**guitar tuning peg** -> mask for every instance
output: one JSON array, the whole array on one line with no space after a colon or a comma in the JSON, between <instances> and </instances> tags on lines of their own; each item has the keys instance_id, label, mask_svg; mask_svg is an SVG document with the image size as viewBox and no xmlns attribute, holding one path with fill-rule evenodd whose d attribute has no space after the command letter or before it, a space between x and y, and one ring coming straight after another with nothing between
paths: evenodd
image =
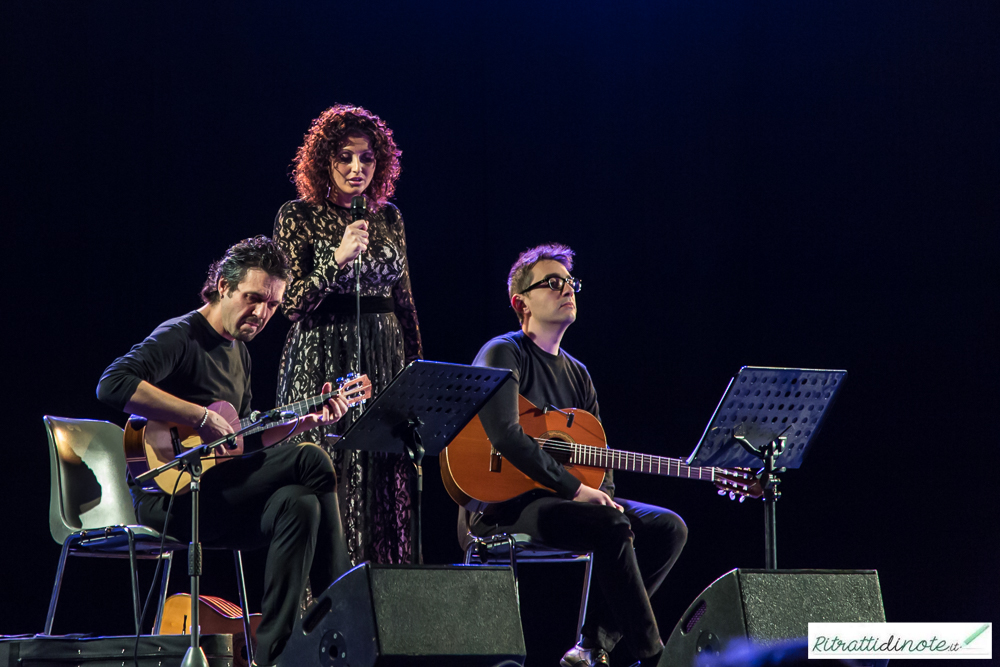
<instances>
[{"instance_id":1,"label":"guitar tuning peg","mask_svg":"<svg viewBox=\"0 0 1000 667\"><path fill-rule=\"evenodd\" d=\"M742 495L741 495L738 502L742 504L746 500L746 496Z\"/></svg>"},{"instance_id":2,"label":"guitar tuning peg","mask_svg":"<svg viewBox=\"0 0 1000 667\"><path fill-rule=\"evenodd\" d=\"M723 489L718 489L717 493L721 496L725 496L727 492Z\"/></svg>"},{"instance_id":3,"label":"guitar tuning peg","mask_svg":"<svg viewBox=\"0 0 1000 667\"><path fill-rule=\"evenodd\" d=\"M736 492L731 490L730 492L729 490L729 496L730 500L735 500L736 498Z\"/></svg>"}]
</instances>

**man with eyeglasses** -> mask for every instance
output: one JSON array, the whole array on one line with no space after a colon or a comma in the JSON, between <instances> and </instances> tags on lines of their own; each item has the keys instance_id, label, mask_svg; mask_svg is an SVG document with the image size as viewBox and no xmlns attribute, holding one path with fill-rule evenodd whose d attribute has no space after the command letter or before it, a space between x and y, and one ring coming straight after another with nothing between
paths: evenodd
<instances>
[{"instance_id":1,"label":"man with eyeglasses","mask_svg":"<svg viewBox=\"0 0 1000 667\"><path fill-rule=\"evenodd\" d=\"M528 493L481 513L459 512L459 537L464 542L469 534L480 537L500 533L527 533L534 541L560 549L593 552L593 581L586 618L579 643L568 651L559 663L563 667L587 667L609 665L608 654L622 638L643 666L657 664L663 647L649 599L676 561L686 541L687 529L680 516L666 509L615 498L611 470L607 471L600 490L585 486L524 432L518 422L518 393L539 407L584 409L599 418L597 395L586 367L561 348L562 335L577 318L576 297L582 282L571 276L574 252L563 244L547 244L524 251L512 267L508 279L509 300L521 323L521 329L492 339L477 354L474 365L512 369L512 378L478 415L492 444L508 462L549 490ZM639 540L641 550L633 549L633 540Z\"/></svg>"}]
</instances>

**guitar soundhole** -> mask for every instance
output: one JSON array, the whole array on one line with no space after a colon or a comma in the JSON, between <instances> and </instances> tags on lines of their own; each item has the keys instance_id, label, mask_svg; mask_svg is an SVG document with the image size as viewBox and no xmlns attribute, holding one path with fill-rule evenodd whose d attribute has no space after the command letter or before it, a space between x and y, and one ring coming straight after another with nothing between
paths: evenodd
<instances>
[{"instance_id":1,"label":"guitar soundhole","mask_svg":"<svg viewBox=\"0 0 1000 667\"><path fill-rule=\"evenodd\" d=\"M573 442L565 433L549 431L541 435L538 439L545 442L544 449L557 461L561 464L566 465L572 463L572 449L570 446Z\"/></svg>"},{"instance_id":2,"label":"guitar soundhole","mask_svg":"<svg viewBox=\"0 0 1000 667\"><path fill-rule=\"evenodd\" d=\"M572 457L570 452L566 451L561 451L558 450L550 452L554 459L561 464L566 465L570 464L572 461Z\"/></svg>"}]
</instances>

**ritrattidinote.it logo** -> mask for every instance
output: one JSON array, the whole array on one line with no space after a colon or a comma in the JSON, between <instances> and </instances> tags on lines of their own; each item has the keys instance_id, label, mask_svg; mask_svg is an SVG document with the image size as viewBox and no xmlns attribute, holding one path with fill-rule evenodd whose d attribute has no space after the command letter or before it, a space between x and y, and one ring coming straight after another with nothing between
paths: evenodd
<instances>
[{"instance_id":1,"label":"ritrattidinote.it logo","mask_svg":"<svg viewBox=\"0 0 1000 667\"><path fill-rule=\"evenodd\" d=\"M952 659L992 659L992 623L809 623L808 652L809 659L857 659L861 658L892 659L918 658L923 659L947 658Z\"/></svg>"}]
</instances>

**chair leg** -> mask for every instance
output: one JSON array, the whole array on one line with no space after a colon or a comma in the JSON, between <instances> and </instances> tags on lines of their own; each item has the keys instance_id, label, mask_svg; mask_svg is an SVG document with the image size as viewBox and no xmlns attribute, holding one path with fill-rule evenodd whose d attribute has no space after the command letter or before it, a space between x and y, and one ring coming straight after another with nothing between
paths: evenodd
<instances>
[{"instance_id":1,"label":"chair leg","mask_svg":"<svg viewBox=\"0 0 1000 667\"><path fill-rule=\"evenodd\" d=\"M160 558L166 562L163 567L163 571L157 610L152 634L159 635L161 627L163 611L167 594L172 565L173 550L161 554Z\"/></svg>"},{"instance_id":2,"label":"chair leg","mask_svg":"<svg viewBox=\"0 0 1000 667\"><path fill-rule=\"evenodd\" d=\"M592 575L593 561L593 555L592 552L586 562L581 602L578 620L577 631L578 641L582 640L582 628L585 621L588 603Z\"/></svg>"},{"instance_id":3,"label":"chair leg","mask_svg":"<svg viewBox=\"0 0 1000 667\"><path fill-rule=\"evenodd\" d=\"M252 640L248 606L241 552L238 550L234 550L234 556L237 578L238 590L243 618L245 644L247 651L247 660L248 664L252 664L254 659L254 649Z\"/></svg>"},{"instance_id":4,"label":"chair leg","mask_svg":"<svg viewBox=\"0 0 1000 667\"><path fill-rule=\"evenodd\" d=\"M518 576L516 558L516 541L512 535L507 535L506 540L509 546L509 556L510 564L516 583L518 579Z\"/></svg>"},{"instance_id":5,"label":"chair leg","mask_svg":"<svg viewBox=\"0 0 1000 667\"><path fill-rule=\"evenodd\" d=\"M125 525L124 529L128 538L130 566L131 571L133 602L135 622L135 631L137 635L141 634L141 606L139 590L135 541L135 537L133 531Z\"/></svg>"},{"instance_id":6,"label":"chair leg","mask_svg":"<svg viewBox=\"0 0 1000 667\"><path fill-rule=\"evenodd\" d=\"M53 590L48 610L43 635L51 635L54 622L54 618L66 564L69 553L71 543L75 536L71 535L64 541L57 568Z\"/></svg>"}]
</instances>

